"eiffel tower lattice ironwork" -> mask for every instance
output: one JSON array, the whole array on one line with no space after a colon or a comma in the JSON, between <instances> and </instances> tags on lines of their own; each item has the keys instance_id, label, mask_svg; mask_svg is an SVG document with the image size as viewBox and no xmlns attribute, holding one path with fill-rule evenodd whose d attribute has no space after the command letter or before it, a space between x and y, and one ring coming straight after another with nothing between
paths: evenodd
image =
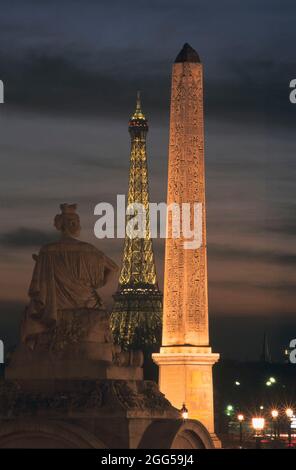
<instances>
[{"instance_id":1,"label":"eiffel tower lattice ironwork","mask_svg":"<svg viewBox=\"0 0 296 470\"><path fill-rule=\"evenodd\" d=\"M146 146L146 137L148 130L148 124L141 107L140 93L138 91L136 109L129 122L129 131L131 139L130 167L128 197L128 205L140 203L145 210L145 237L125 235L123 258L118 289L114 296L114 304L111 319L111 325L114 341L125 349L146 349L160 342L162 311L162 295L158 287L150 228L149 203L148 174ZM126 215L126 229L128 223L134 216Z\"/></svg>"}]
</instances>

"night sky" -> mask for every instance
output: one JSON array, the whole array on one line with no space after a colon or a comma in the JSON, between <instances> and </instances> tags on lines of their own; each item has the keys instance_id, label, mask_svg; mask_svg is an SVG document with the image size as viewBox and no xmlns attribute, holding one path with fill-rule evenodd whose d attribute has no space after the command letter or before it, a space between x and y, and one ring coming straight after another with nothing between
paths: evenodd
<instances>
[{"instance_id":1,"label":"night sky","mask_svg":"<svg viewBox=\"0 0 296 470\"><path fill-rule=\"evenodd\" d=\"M99 1L2 1L0 15L0 75L5 87L5 104L0 104L1 209L0 246L1 268L0 301L0 337L10 344L16 341L19 319L26 299L33 266L32 254L54 237L53 220L61 202L78 202L83 230L81 237L104 251L120 265L123 240L95 240L93 229L96 218L93 214L94 206L100 201L114 202L117 195L127 192L130 142L127 125L135 104L136 90L142 90L143 109L149 121L148 152L151 201L166 201L168 127L171 65L184 42L189 42L198 52L204 65L208 250L209 264L209 294L212 344L223 357L256 359L259 355L264 331L269 333L271 352L274 358L279 358L283 347L296 335L295 278L296 256L295 236L296 154L295 131L296 106L289 102L289 83L296 75L295 52L296 1L252 0L245 2L217 0ZM163 283L163 240L156 240L154 244L160 287ZM117 279L104 292L105 303L110 306L110 297L117 284Z\"/></svg>"}]
</instances>

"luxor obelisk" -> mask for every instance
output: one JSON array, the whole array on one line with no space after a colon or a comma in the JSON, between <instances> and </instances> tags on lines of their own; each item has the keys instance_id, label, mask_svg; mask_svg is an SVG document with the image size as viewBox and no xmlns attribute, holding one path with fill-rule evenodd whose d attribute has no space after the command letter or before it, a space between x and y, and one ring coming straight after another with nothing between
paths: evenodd
<instances>
[{"instance_id":1,"label":"luxor obelisk","mask_svg":"<svg viewBox=\"0 0 296 470\"><path fill-rule=\"evenodd\" d=\"M202 211L202 243L198 248L185 249L183 231L180 238L172 238L172 217L168 217L168 236L166 240L165 255L164 304L162 346L159 354L154 354L153 359L160 367L160 389L176 408L181 408L185 404L189 412L189 418L201 420L210 433L214 433L212 366L219 358L219 354L213 354L209 345L208 320L207 268L204 155L203 74L202 66L198 54L186 43L173 64L171 99L167 203L190 203L192 220L194 203L201 203Z\"/></svg>"}]
</instances>

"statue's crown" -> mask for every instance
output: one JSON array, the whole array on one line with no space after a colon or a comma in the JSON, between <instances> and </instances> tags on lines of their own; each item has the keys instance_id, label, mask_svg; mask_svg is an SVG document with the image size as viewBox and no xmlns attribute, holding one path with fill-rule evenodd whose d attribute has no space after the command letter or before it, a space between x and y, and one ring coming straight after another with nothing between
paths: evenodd
<instances>
[{"instance_id":1,"label":"statue's crown","mask_svg":"<svg viewBox=\"0 0 296 470\"><path fill-rule=\"evenodd\" d=\"M71 214L76 213L77 205L78 204L72 204L62 203L64 204L60 204L60 207L62 214Z\"/></svg>"}]
</instances>

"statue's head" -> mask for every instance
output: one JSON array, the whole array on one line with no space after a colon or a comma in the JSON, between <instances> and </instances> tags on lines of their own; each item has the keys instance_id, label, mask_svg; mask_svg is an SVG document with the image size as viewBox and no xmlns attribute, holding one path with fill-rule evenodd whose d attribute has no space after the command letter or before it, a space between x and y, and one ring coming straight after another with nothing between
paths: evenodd
<instances>
[{"instance_id":1,"label":"statue's head","mask_svg":"<svg viewBox=\"0 0 296 470\"><path fill-rule=\"evenodd\" d=\"M57 230L61 231L63 236L70 237L78 237L81 231L80 220L79 216L76 212L77 204L69 204L65 203L60 205L61 213L56 215L54 221L54 225L57 229Z\"/></svg>"}]
</instances>

